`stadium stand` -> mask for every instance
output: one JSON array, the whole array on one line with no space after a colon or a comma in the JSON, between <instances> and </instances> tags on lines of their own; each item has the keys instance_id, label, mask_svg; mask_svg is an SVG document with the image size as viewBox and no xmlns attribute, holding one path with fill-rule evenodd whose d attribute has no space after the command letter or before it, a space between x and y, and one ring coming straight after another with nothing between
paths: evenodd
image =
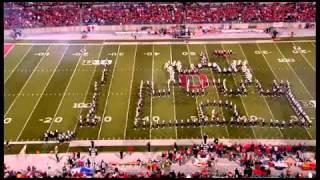
<instances>
[{"instance_id":1,"label":"stadium stand","mask_svg":"<svg viewBox=\"0 0 320 180\"><path fill-rule=\"evenodd\" d=\"M170 24L193 23L215 23L238 22L309 22L315 21L316 8L314 3L310 2L278 3L247 3L243 2L223 3L188 3L184 4L180 3L150 3L146 2L140 3L92 3L81 6L76 3L66 3L60 2L56 3L52 2L48 3L12 3L5 3L5 8L4 25L5 29L18 28L52 27L57 26L71 26L78 25L80 20L80 8L83 8L83 20L85 24L109 25L130 24Z\"/></svg>"},{"instance_id":2,"label":"stadium stand","mask_svg":"<svg viewBox=\"0 0 320 180\"><path fill-rule=\"evenodd\" d=\"M45 172L37 170L36 167L29 167L24 171L14 171L5 166L4 171L5 177L40 177L62 177L66 178L75 177L93 177L116 178L156 178L165 177L174 178L189 177L198 178L221 177L304 177L315 176L310 170L315 170L315 161L305 154L311 151L301 144L295 145L282 145L276 146L257 144L222 144L215 140L213 143L203 144L199 144L188 147L180 147L174 146L173 150L163 152L160 158L147 161L140 160L139 157L135 162L127 163L113 162L108 159L92 162L91 157L85 158L78 153L69 153L69 156L62 169L53 173L49 171ZM240 165L239 169L229 169L225 171L216 168L217 164L225 158L226 162L237 161ZM181 166L188 164L189 168L202 167L200 171L186 173L176 172L169 167L175 164ZM120 170L119 166L136 166L142 169L147 169L147 172L135 173ZM275 169L279 170L287 168L286 173L282 173L278 176L272 173ZM78 171L75 169L93 167L94 163L94 171L90 172L84 171ZM298 167L303 170L309 171L299 172L291 170ZM243 172L240 172L240 167L243 167ZM195 162L190 164L190 161ZM169 171L165 170L169 168Z\"/></svg>"}]
</instances>

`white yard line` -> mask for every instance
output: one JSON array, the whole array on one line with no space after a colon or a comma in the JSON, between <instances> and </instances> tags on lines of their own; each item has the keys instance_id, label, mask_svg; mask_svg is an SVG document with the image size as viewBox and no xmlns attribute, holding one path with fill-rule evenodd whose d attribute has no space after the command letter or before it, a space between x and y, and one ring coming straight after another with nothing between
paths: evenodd
<instances>
[{"instance_id":1,"label":"white yard line","mask_svg":"<svg viewBox=\"0 0 320 180\"><path fill-rule=\"evenodd\" d=\"M18 93L19 95L22 92L30 80L36 70L45 58L47 56L43 56L38 63L34 68L32 72L29 76L27 80L26 81L23 86ZM15 103L18 98L18 96L15 96L15 97L11 104L5 113L4 117L7 113L8 113ZM46 51L47 53L50 47L49 45Z\"/></svg>"},{"instance_id":2,"label":"white yard line","mask_svg":"<svg viewBox=\"0 0 320 180\"><path fill-rule=\"evenodd\" d=\"M126 135L127 126L129 113L130 103L132 91L132 87L134 75L135 64L136 60L137 50L137 44L136 46L134 60L132 70L131 84L130 86L128 104L127 112L126 121L124 132L124 138L122 139L125 139Z\"/></svg>"},{"instance_id":3,"label":"white yard line","mask_svg":"<svg viewBox=\"0 0 320 180\"><path fill-rule=\"evenodd\" d=\"M80 55L76 66L71 76L65 89L62 97L58 106L58 108L57 108L52 120L47 130L50 130L52 125L53 125L54 120L56 116L59 111L65 96L68 91L67 91L73 79L74 74L75 74L77 67L78 69L78 65L79 65L82 58L82 54L81 57ZM85 46L84 47L85 49Z\"/></svg>"},{"instance_id":4,"label":"white yard line","mask_svg":"<svg viewBox=\"0 0 320 180\"><path fill-rule=\"evenodd\" d=\"M278 79L279 79L276 73L275 74L268 62L264 54L262 52L261 56L262 55L264 59L267 63L271 71L273 72L275 78L276 77ZM312 137L308 130L305 128L305 130L306 130L308 134L311 138L312 140ZM258 43L256 44L259 50L261 51L261 49Z\"/></svg>"},{"instance_id":5,"label":"white yard line","mask_svg":"<svg viewBox=\"0 0 320 180\"><path fill-rule=\"evenodd\" d=\"M205 43L204 45L208 60L210 59L209 56ZM220 100L220 95L219 94L216 86L214 85L215 90L216 88L216 94ZM224 125L227 133L228 137L230 137L228 130L227 125ZM213 72L210 68L211 76L213 79L214 77ZM224 114L223 110L221 107L220 109L222 113L223 117L225 117Z\"/></svg>"},{"instance_id":6,"label":"white yard line","mask_svg":"<svg viewBox=\"0 0 320 180\"><path fill-rule=\"evenodd\" d=\"M243 99L241 95L240 97L241 101L247 116L248 118L249 115L245 105L243 101ZM254 128L251 127L251 129L255 138L256 139L257 139L254 129ZM233 75L232 77L234 81L234 84L237 85L236 81ZM229 65L229 60L228 59L230 58L227 57L226 59ZM223 50L224 48L223 44L222 43L221 46Z\"/></svg>"},{"instance_id":7,"label":"white yard line","mask_svg":"<svg viewBox=\"0 0 320 180\"><path fill-rule=\"evenodd\" d=\"M153 106L152 101L153 103L152 99L153 99L151 94L150 102L151 100L150 105L151 103L150 110L150 127L149 138L151 141L151 133L152 129L151 122L153 121L152 114L152 108ZM151 82L153 83L154 77L153 73L154 69L154 45L152 46L153 48L152 53L153 51L152 56L152 78Z\"/></svg>"},{"instance_id":8,"label":"white yard line","mask_svg":"<svg viewBox=\"0 0 320 180\"><path fill-rule=\"evenodd\" d=\"M309 91L305 86L300 78L296 73L291 66L289 62L286 63L288 64L290 69L291 69L292 73L293 71L295 75L301 84L305 89L307 93L311 98L311 99L315 99L314 98L310 93ZM279 51L283 58L285 58L284 54L283 54L277 45L278 44L274 44L278 51Z\"/></svg>"},{"instance_id":9,"label":"white yard line","mask_svg":"<svg viewBox=\"0 0 320 180\"><path fill-rule=\"evenodd\" d=\"M267 106L270 113L273 119L275 120L274 114L272 112L269 105L266 100L265 97L266 96L262 96L263 99L266 105ZM248 62L248 59L245 54L241 45L239 43L239 46L241 50L243 55L247 60ZM282 132L278 126L277 130L278 129L282 137L284 137L283 133ZM249 65L249 62L248 63Z\"/></svg>"},{"instance_id":10,"label":"white yard line","mask_svg":"<svg viewBox=\"0 0 320 180\"><path fill-rule=\"evenodd\" d=\"M92 74L89 82L88 87L86 91L86 94L84 96L83 102L85 102L86 98L89 93L90 86L94 76L98 67L99 66L96 66L93 73ZM99 57L101 57L102 49L103 49L103 45L101 45L101 47L98 57L98 59L102 59ZM76 123L75 128L74 126L73 132L75 132L78 124L79 122L79 120L77 120ZM78 117L80 116L83 110L83 107L79 112Z\"/></svg>"},{"instance_id":11,"label":"white yard line","mask_svg":"<svg viewBox=\"0 0 320 180\"><path fill-rule=\"evenodd\" d=\"M55 72L62 60L65 55L66 52L69 46L67 46L64 51L60 59L58 64L56 65L55 69L52 73L50 78L47 82L47 83L44 88L41 94L42 94L38 99L38 100L34 106L34 107L29 116L18 136L16 139L17 142L25 128L29 121L33 113L41 99L43 94L44 94L44 93L52 78L55 73Z\"/></svg>"},{"instance_id":12,"label":"white yard line","mask_svg":"<svg viewBox=\"0 0 320 180\"><path fill-rule=\"evenodd\" d=\"M313 70L314 71L315 71L315 67L311 65L307 58L303 55L304 54L300 52L299 54L300 54L307 63ZM296 44L292 42L293 45L298 46Z\"/></svg>"},{"instance_id":13,"label":"white yard line","mask_svg":"<svg viewBox=\"0 0 320 180\"><path fill-rule=\"evenodd\" d=\"M315 46L315 42L313 42L311 43L313 47L317 47Z\"/></svg>"},{"instance_id":14,"label":"white yard line","mask_svg":"<svg viewBox=\"0 0 320 180\"><path fill-rule=\"evenodd\" d=\"M4 81L4 85L6 83L8 79L9 79L16 69L22 62L26 56L28 53L29 55L30 50L32 49L33 45L26 51L26 52L22 57L18 63L16 65L9 75L8 75L6 80Z\"/></svg>"},{"instance_id":15,"label":"white yard line","mask_svg":"<svg viewBox=\"0 0 320 180\"><path fill-rule=\"evenodd\" d=\"M191 66L192 62L191 63L190 53L189 44L185 44L187 45L188 53L189 64L191 64L188 66ZM201 137L203 137L203 128L204 127L200 126ZM196 101L196 105L198 108L198 100L197 96L195 96ZM192 79L193 81L193 76Z\"/></svg>"},{"instance_id":16,"label":"white yard line","mask_svg":"<svg viewBox=\"0 0 320 180\"><path fill-rule=\"evenodd\" d=\"M270 70L271 70L274 75L274 77L278 80L279 80L277 76L276 75L276 74L273 70L271 66L267 60L264 54L262 52L261 54L264 58L264 59L268 65ZM256 43L257 47L258 47L259 51L262 51L258 43Z\"/></svg>"},{"instance_id":17,"label":"white yard line","mask_svg":"<svg viewBox=\"0 0 320 180\"><path fill-rule=\"evenodd\" d=\"M84 95L84 99L83 102L85 102L86 98L89 93L90 86L93 79L94 75L96 72L98 66L96 66L94 71L91 77L86 93L86 95ZM79 121L78 119L76 122L75 128L74 126L73 132L75 132L77 128ZM101 45L101 49L99 55L98 59L99 58L100 58L103 47L103 45ZM83 110L82 108L78 115L79 118L79 114L80 116ZM68 145L67 152L69 152L70 145L69 147Z\"/></svg>"},{"instance_id":18,"label":"white yard line","mask_svg":"<svg viewBox=\"0 0 320 180\"><path fill-rule=\"evenodd\" d=\"M117 63L119 57L120 45L118 45L118 50L116 59L114 65L112 73L110 82L108 90L108 92L105 104L103 113L101 119L100 127L98 132L98 136L97 138L99 141L100 137L100 134L102 129L102 125L104 120L105 113L107 108L108 101L110 93L113 80L114 76L114 74Z\"/></svg>"},{"instance_id":19,"label":"white yard line","mask_svg":"<svg viewBox=\"0 0 320 180\"><path fill-rule=\"evenodd\" d=\"M290 63L287 62L288 65L292 72L294 72L295 76L296 76L300 83L305 89L307 93L311 98L311 99L315 99L314 98L309 91L305 86L300 78L293 69L290 64ZM278 44L274 44L276 47L278 51L279 51L283 58L285 58L284 54L282 52L277 45ZM305 129L307 133L310 137L312 140L312 137L309 131L307 131L309 130L305 128Z\"/></svg>"},{"instance_id":20,"label":"white yard line","mask_svg":"<svg viewBox=\"0 0 320 180\"><path fill-rule=\"evenodd\" d=\"M173 107L174 115L174 121L176 121L176 109L175 100L174 85L172 86L173 88L173 94L172 92L173 98L173 103L174 109ZM171 64L173 60L172 55L172 47L170 44L170 58ZM176 139L178 139L177 126L175 126L175 129Z\"/></svg>"},{"instance_id":21,"label":"white yard line","mask_svg":"<svg viewBox=\"0 0 320 180\"><path fill-rule=\"evenodd\" d=\"M309 131L307 131L309 130L305 128L306 131L310 138L313 139L313 138Z\"/></svg>"},{"instance_id":22,"label":"white yard line","mask_svg":"<svg viewBox=\"0 0 320 180\"><path fill-rule=\"evenodd\" d=\"M30 42L32 43L13 43L16 45L48 45L52 46L57 45L79 45L83 46L90 45L104 45L104 43L100 42L102 43L62 43L58 42L48 43L42 43L32 42L34 43Z\"/></svg>"}]
</instances>

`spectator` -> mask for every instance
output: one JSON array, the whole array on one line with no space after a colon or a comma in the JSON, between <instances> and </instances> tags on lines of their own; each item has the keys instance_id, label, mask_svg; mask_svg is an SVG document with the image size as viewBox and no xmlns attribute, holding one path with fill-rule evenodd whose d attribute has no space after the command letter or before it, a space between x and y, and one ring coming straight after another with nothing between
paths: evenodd
<instances>
[{"instance_id":1,"label":"spectator","mask_svg":"<svg viewBox=\"0 0 320 180\"><path fill-rule=\"evenodd\" d=\"M151 145L149 141L147 144L147 149L149 153L151 150Z\"/></svg>"},{"instance_id":2,"label":"spectator","mask_svg":"<svg viewBox=\"0 0 320 180\"><path fill-rule=\"evenodd\" d=\"M204 142L204 144L207 144L207 140L208 136L206 134L203 136Z\"/></svg>"},{"instance_id":3,"label":"spectator","mask_svg":"<svg viewBox=\"0 0 320 180\"><path fill-rule=\"evenodd\" d=\"M120 151L120 159L123 159L123 151Z\"/></svg>"},{"instance_id":4,"label":"spectator","mask_svg":"<svg viewBox=\"0 0 320 180\"><path fill-rule=\"evenodd\" d=\"M211 150L205 151L203 144L199 145L195 144L187 148L182 148L175 153L171 151L164 152L159 160L154 160L147 162L137 159L137 166L148 169L148 173L133 174L129 174L117 168L121 165L128 165L121 161L119 164L112 163L108 167L108 163L103 160L99 163L91 162L90 159L82 160L78 151L77 155L74 153L68 157L66 164L62 167L61 171L54 171L53 167L48 173L39 171L34 167L28 167L26 171L17 172L9 169L5 164L4 167L4 177L42 177L53 176L66 178L71 177L80 177L80 174L71 174L71 169L86 166L94 168L97 176L109 178L142 177L148 177L152 178L161 177L187 177L182 173L177 173L173 171L166 173L166 170L170 169L170 165L177 163L181 164L181 157L188 159L192 158L193 159L202 160L203 158L209 159L203 165L208 168L201 168L203 171L197 171L192 169L192 177L196 178L221 177L236 177L241 178L241 175L237 167L232 174L232 172L224 173L219 173L213 174L210 168L210 164L215 161L214 155L219 151L225 153L221 153L221 158L227 158L229 153L236 154L234 159L232 161L240 161L241 163L246 165L243 173L245 177L250 177L254 174L256 176L266 176L270 177L271 173L270 168L265 168L268 163L273 161L265 160L269 158L271 153L267 153L266 149L270 148L274 154L286 152L288 157L292 156L296 152L301 157L304 149L302 145L294 146L283 146L271 147L271 145L253 144L234 144L227 146L221 143L216 144L214 143L208 144ZM296 177L307 177L314 176L311 171L305 174L305 175L297 173ZM287 169L286 175L287 177L291 174L290 169ZM188 151L191 151L189 156L186 155ZM260 157L258 156L259 152L263 152ZM307 159L302 158L299 160L307 161ZM188 164L188 168L194 167ZM284 177L284 171L280 177ZM196 162L194 165L199 166Z\"/></svg>"},{"instance_id":5,"label":"spectator","mask_svg":"<svg viewBox=\"0 0 320 180\"><path fill-rule=\"evenodd\" d=\"M76 26L80 24L79 19L80 7L83 12L83 24L88 25L88 32L92 31L90 24L103 25L138 24L173 24L192 23L216 23L239 22L246 23L251 22L255 23L262 22L315 22L316 8L315 3L311 2L285 2L279 3L275 2L269 3L248 3L244 2L230 3L187 3L184 5L181 3L137 3L133 2L124 4L115 2L111 3L91 2L87 4L82 8L76 3L64 2L52 2L48 3L38 2L33 3L23 2L4 2L4 29L12 29L17 27L22 28L50 27L61 26ZM186 13L186 18L183 17Z\"/></svg>"},{"instance_id":6,"label":"spectator","mask_svg":"<svg viewBox=\"0 0 320 180\"><path fill-rule=\"evenodd\" d=\"M235 178L239 178L240 176L239 170L236 168L235 171Z\"/></svg>"}]
</instances>

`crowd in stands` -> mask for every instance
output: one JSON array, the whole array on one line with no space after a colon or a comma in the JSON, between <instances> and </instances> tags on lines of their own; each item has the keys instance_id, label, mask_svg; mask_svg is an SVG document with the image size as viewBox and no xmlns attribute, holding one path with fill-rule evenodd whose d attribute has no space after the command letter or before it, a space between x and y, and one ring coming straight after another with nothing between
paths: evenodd
<instances>
[{"instance_id":1,"label":"crowd in stands","mask_svg":"<svg viewBox=\"0 0 320 180\"><path fill-rule=\"evenodd\" d=\"M82 22L87 25L91 24L102 25L139 24L171 24L194 23L212 23L235 22L315 22L316 10L315 2L296 2L284 3L274 2L264 3L250 2L214 3L152 3L148 2L132 3L115 2L111 3L85 3L80 6L79 3L63 2L4 2L4 25L5 29L18 28L52 27L57 26L72 26L79 25L80 19L80 12L82 12Z\"/></svg>"},{"instance_id":2,"label":"crowd in stands","mask_svg":"<svg viewBox=\"0 0 320 180\"><path fill-rule=\"evenodd\" d=\"M312 160L304 154L306 148L302 145L280 145L244 144L236 144L228 145L220 143L217 138L213 143L193 145L189 147L179 147L175 144L172 149L162 153L161 157L156 160L151 160L144 162L139 159L131 165L135 165L148 170L140 173L126 172L118 168L123 164L112 162L108 162L108 158L99 162L92 162L91 158L86 158L80 157L80 152L69 155L68 159L65 163L60 173L52 174L45 172L38 171L35 167L28 167L26 171L21 172L16 172L5 166L4 171L5 177L63 177L67 178L74 177L85 177L87 173L74 172L72 169L82 167L94 167L91 177L118 178L143 178L151 177L155 178L166 177L172 178L187 177L199 178L218 177L275 177L271 172L270 168L280 168L285 169L279 177L305 177L316 176L311 171L307 171L292 172L290 167L297 166L306 171L306 168L302 164L307 163ZM243 172L238 169L231 169L226 172L219 169L215 168L220 158L226 158L230 161L236 161L244 168ZM193 166L202 166L201 170L191 172L187 174L171 170L171 164L177 164L182 166L190 160L194 161ZM287 161L289 157L295 161L287 162L285 167L277 167L276 163ZM313 160L313 167L310 166L308 170L315 170L315 161Z\"/></svg>"}]
</instances>

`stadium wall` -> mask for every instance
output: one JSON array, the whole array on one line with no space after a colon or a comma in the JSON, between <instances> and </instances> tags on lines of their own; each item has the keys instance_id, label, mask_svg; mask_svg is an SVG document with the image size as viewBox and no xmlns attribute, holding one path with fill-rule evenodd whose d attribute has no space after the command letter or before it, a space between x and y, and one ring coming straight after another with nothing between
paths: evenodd
<instances>
[{"instance_id":1,"label":"stadium wall","mask_svg":"<svg viewBox=\"0 0 320 180\"><path fill-rule=\"evenodd\" d=\"M278 22L274 23L243 23L209 24L187 24L187 26L190 30L199 29L200 26L204 29L220 31L241 30L260 31L264 29L269 27L295 29L303 29L307 23L303 22L288 23L282 22ZM178 26L181 24L162 24L152 25L146 24L144 25L116 25L98 26L94 25L94 32L130 32L141 31L142 28L146 28L151 31L156 31L162 28L170 29ZM57 27L35 28L31 28L23 29L23 33L29 34L50 33L66 33L79 32L87 28L86 27L74 26L70 26L68 27ZM12 34L12 30L5 30L4 33L5 36ZM315 21L308 24L315 26Z\"/></svg>"}]
</instances>

